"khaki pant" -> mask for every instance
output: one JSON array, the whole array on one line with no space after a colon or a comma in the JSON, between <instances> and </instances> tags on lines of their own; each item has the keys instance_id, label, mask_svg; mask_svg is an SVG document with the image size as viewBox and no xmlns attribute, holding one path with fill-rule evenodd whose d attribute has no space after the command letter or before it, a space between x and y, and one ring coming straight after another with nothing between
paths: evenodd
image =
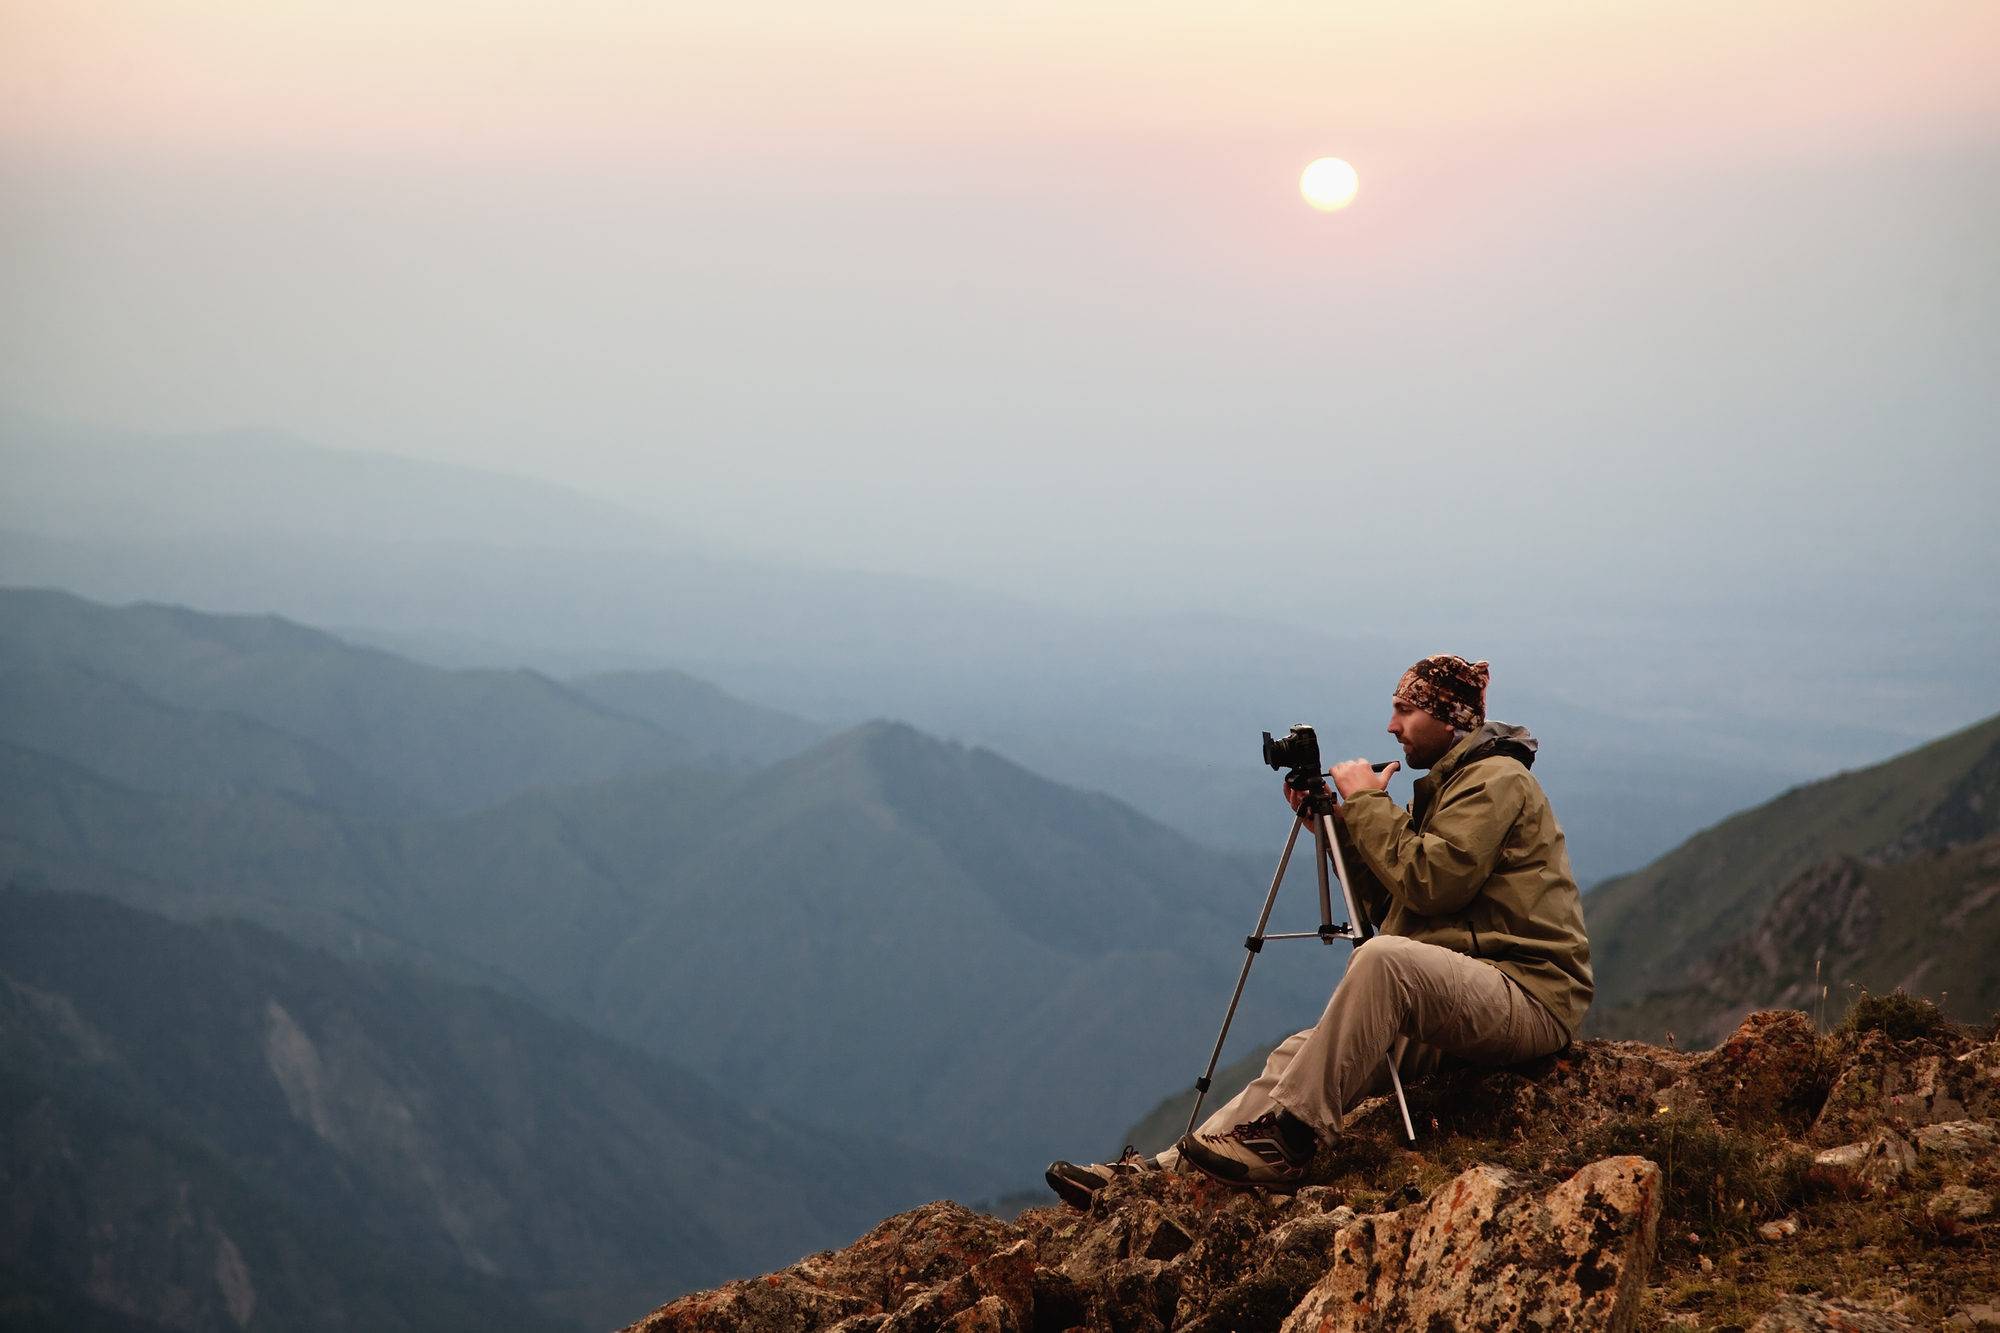
<instances>
[{"instance_id":1,"label":"khaki pant","mask_svg":"<svg viewBox=\"0 0 2000 1333\"><path fill-rule=\"evenodd\" d=\"M1271 1053L1260 1076L1203 1122L1198 1133L1219 1133L1282 1106L1326 1135L1342 1129L1344 1113L1363 1100L1390 1090L1386 1058L1398 1035L1410 1040L1398 1070L1405 1080L1433 1070L1446 1055L1483 1065L1504 1066L1554 1052L1568 1043L1568 1034L1542 1006L1494 966L1452 950L1395 936L1377 936L1358 949L1316 1027L1289 1037ZM1178 1153L1170 1149L1158 1159L1170 1169L1178 1164Z\"/></svg>"}]
</instances>

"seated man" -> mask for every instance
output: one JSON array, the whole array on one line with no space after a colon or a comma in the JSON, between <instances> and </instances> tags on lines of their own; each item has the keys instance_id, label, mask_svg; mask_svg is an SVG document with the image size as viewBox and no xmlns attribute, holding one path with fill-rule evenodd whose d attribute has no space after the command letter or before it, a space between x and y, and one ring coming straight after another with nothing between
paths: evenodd
<instances>
[{"instance_id":1,"label":"seated man","mask_svg":"<svg viewBox=\"0 0 2000 1333\"><path fill-rule=\"evenodd\" d=\"M1393 696L1389 732L1399 739L1410 767L1429 770L1405 812L1384 791L1396 765L1377 775L1365 759L1334 765L1329 774L1341 800L1335 825L1355 899L1380 934L1357 949L1317 1026L1286 1039L1269 1057L1261 1075L1177 1146L1151 1161L1130 1153L1118 1164L1081 1166L1058 1161L1047 1172L1050 1186L1072 1204L1088 1206L1091 1193L1125 1171L1191 1166L1232 1185L1296 1186L1322 1140L1338 1133L1353 1105L1388 1088L1388 1055L1399 1036L1409 1040L1399 1068L1405 1079L1428 1072L1447 1056L1496 1067L1559 1051L1575 1035L1594 992L1580 898L1568 864L1564 838L1531 768L1537 745L1524 729L1484 719L1487 665L1444 654L1420 660L1404 675Z\"/></svg>"}]
</instances>

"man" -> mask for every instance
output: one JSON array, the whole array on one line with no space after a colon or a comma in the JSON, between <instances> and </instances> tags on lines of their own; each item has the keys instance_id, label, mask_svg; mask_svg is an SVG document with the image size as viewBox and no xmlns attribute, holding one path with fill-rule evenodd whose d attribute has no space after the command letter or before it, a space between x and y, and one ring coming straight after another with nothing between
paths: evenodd
<instances>
[{"instance_id":1,"label":"man","mask_svg":"<svg viewBox=\"0 0 2000 1333\"><path fill-rule=\"evenodd\" d=\"M1447 1056L1498 1067L1558 1051L1574 1037L1594 993L1580 897L1569 868L1564 837L1531 770L1538 743L1523 729L1484 718L1488 664L1440 654L1422 659L1404 674L1393 695L1388 731L1400 741L1409 767L1426 770L1407 811L1393 804L1384 791L1398 764L1379 774L1359 758L1329 770L1340 799L1335 826L1356 901L1380 933L1357 949L1317 1026L1287 1039L1269 1057L1261 1075L1177 1146L1152 1161L1128 1157L1110 1165L1051 1164L1048 1183L1069 1202L1086 1207L1092 1192L1125 1171L1190 1166L1233 1185L1296 1186L1321 1142L1338 1133L1354 1104L1389 1087L1387 1056L1400 1036L1410 1041L1399 1068L1405 1079L1428 1072Z\"/></svg>"}]
</instances>

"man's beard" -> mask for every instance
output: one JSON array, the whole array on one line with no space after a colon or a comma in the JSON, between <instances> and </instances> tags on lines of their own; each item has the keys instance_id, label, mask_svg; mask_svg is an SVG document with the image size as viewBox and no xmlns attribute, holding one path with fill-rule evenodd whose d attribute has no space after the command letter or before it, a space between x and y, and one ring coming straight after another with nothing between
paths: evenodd
<instances>
[{"instance_id":1,"label":"man's beard","mask_svg":"<svg viewBox=\"0 0 2000 1333\"><path fill-rule=\"evenodd\" d=\"M1435 746L1420 748L1406 744L1404 747L1407 765L1413 769L1427 771L1444 757L1456 743L1456 736Z\"/></svg>"}]
</instances>

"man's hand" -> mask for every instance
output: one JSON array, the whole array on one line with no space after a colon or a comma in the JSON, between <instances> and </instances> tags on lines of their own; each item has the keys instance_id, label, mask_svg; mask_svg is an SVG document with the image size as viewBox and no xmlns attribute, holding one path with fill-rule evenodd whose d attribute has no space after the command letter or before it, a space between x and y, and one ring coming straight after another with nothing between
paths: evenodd
<instances>
[{"instance_id":1,"label":"man's hand","mask_svg":"<svg viewBox=\"0 0 2000 1333\"><path fill-rule=\"evenodd\" d=\"M1307 794L1294 788L1287 782L1283 787L1289 804L1296 814L1299 810L1302 803L1306 798ZM1332 808L1331 813L1336 822L1340 822L1342 817L1337 805Z\"/></svg>"},{"instance_id":2,"label":"man's hand","mask_svg":"<svg viewBox=\"0 0 2000 1333\"><path fill-rule=\"evenodd\" d=\"M1390 779L1400 767L1400 761L1392 761L1378 774L1367 759L1355 759L1335 765L1330 771L1333 784L1344 802L1360 791L1385 791Z\"/></svg>"}]
</instances>

